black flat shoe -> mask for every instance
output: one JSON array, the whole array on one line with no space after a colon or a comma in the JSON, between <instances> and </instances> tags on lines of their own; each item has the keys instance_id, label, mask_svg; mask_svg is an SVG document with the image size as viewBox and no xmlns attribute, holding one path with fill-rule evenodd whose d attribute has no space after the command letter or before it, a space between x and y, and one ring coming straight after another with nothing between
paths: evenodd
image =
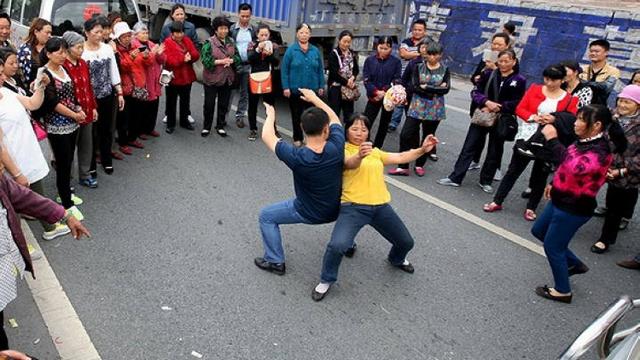
<instances>
[{"instance_id":1,"label":"black flat shoe","mask_svg":"<svg viewBox=\"0 0 640 360\"><path fill-rule=\"evenodd\" d=\"M174 133L175 129L174 128L170 128L168 126L165 130L165 131L167 134L171 134Z\"/></svg>"},{"instance_id":2,"label":"black flat shoe","mask_svg":"<svg viewBox=\"0 0 640 360\"><path fill-rule=\"evenodd\" d=\"M588 267L584 264L580 264L568 268L568 272L569 276L583 274L589 271L589 267Z\"/></svg>"},{"instance_id":3,"label":"black flat shoe","mask_svg":"<svg viewBox=\"0 0 640 360\"><path fill-rule=\"evenodd\" d=\"M115 169L111 166L104 166L103 169L105 173L109 175L113 174L114 170Z\"/></svg>"},{"instance_id":4,"label":"black flat shoe","mask_svg":"<svg viewBox=\"0 0 640 360\"><path fill-rule=\"evenodd\" d=\"M591 246L590 251L597 254L602 254L608 251L609 249L609 245L605 243L602 243L606 246L603 248L597 247L595 244Z\"/></svg>"},{"instance_id":5,"label":"black flat shoe","mask_svg":"<svg viewBox=\"0 0 640 360\"><path fill-rule=\"evenodd\" d=\"M228 136L225 130L221 128L220 129L216 129L217 134L222 137L226 137Z\"/></svg>"},{"instance_id":6,"label":"black flat shoe","mask_svg":"<svg viewBox=\"0 0 640 360\"><path fill-rule=\"evenodd\" d=\"M352 258L354 255L356 251L357 246L354 242L354 245L345 252L344 256L348 258Z\"/></svg>"},{"instance_id":7,"label":"black flat shoe","mask_svg":"<svg viewBox=\"0 0 640 360\"><path fill-rule=\"evenodd\" d=\"M406 264L396 265L391 265L407 273L412 274L413 274L415 270L412 264L410 263Z\"/></svg>"},{"instance_id":8,"label":"black flat shoe","mask_svg":"<svg viewBox=\"0 0 640 360\"><path fill-rule=\"evenodd\" d=\"M210 134L210 130L203 129L201 132L201 136L204 137L208 137Z\"/></svg>"},{"instance_id":9,"label":"black flat shoe","mask_svg":"<svg viewBox=\"0 0 640 360\"><path fill-rule=\"evenodd\" d=\"M284 275L286 271L286 268L284 263L280 264L271 263L265 260L264 258L259 257L254 259L254 262L256 266L263 270L279 275Z\"/></svg>"},{"instance_id":10,"label":"black flat shoe","mask_svg":"<svg viewBox=\"0 0 640 360\"><path fill-rule=\"evenodd\" d=\"M315 287L312 291L312 292L311 296L314 301L318 302L322 300L328 293L330 289L330 286L325 293L321 293L315 290Z\"/></svg>"},{"instance_id":11,"label":"black flat shoe","mask_svg":"<svg viewBox=\"0 0 640 360\"><path fill-rule=\"evenodd\" d=\"M546 286L538 287L534 290L537 295L547 299L564 303L571 303L572 299L572 295L555 296L550 293L550 289L545 285Z\"/></svg>"},{"instance_id":12,"label":"black flat shoe","mask_svg":"<svg viewBox=\"0 0 640 360\"><path fill-rule=\"evenodd\" d=\"M180 125L180 127L185 129L191 131L195 130L195 127L194 126L190 124L185 124L187 125Z\"/></svg>"}]
</instances>

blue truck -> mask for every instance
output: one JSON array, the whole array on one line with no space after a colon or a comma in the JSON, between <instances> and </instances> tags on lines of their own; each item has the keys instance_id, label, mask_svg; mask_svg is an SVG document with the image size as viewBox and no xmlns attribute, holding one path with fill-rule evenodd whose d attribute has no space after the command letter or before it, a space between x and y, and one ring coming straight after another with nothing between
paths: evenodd
<instances>
[{"instance_id":1,"label":"blue truck","mask_svg":"<svg viewBox=\"0 0 640 360\"><path fill-rule=\"evenodd\" d=\"M281 44L283 49L295 41L295 27L304 21L312 27L312 37L311 42L321 47L325 53L335 45L335 37L343 30L348 29L354 33L353 49L361 51L368 51L372 49L375 37L385 35L401 39L406 32L405 20L408 10L408 1L376 0L195 0L182 0L189 20L196 25L198 36L203 40L209 37L211 32L211 19L219 15L228 16L231 21L237 21L237 8L242 3L249 3L253 9L253 23L267 23L272 29L272 39L277 43ZM158 39L163 25L169 21L169 11L176 1L158 0L137 0L141 15L149 24L151 39Z\"/></svg>"}]
</instances>

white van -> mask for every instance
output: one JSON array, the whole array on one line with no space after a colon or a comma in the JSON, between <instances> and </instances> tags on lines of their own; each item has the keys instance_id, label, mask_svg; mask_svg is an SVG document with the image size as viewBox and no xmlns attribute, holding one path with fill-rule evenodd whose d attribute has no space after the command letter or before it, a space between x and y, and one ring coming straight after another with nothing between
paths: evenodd
<instances>
[{"instance_id":1,"label":"white van","mask_svg":"<svg viewBox=\"0 0 640 360\"><path fill-rule=\"evenodd\" d=\"M50 21L53 25L53 35L60 35L68 30L75 30L81 33L84 22L93 14L98 12L104 15L114 11L120 12L122 19L128 22L132 27L140 18L136 0L94 0L89 2L77 0L0 0L0 12L5 12L9 14L12 21L12 29L11 42L15 45L21 44L28 31L30 22L37 17L43 18Z\"/></svg>"}]
</instances>

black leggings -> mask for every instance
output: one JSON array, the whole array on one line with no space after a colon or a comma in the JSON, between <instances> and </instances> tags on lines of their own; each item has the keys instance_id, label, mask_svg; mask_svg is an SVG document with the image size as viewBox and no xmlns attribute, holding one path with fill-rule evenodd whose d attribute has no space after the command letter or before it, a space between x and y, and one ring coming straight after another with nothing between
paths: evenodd
<instances>
[{"instance_id":1,"label":"black leggings","mask_svg":"<svg viewBox=\"0 0 640 360\"><path fill-rule=\"evenodd\" d=\"M62 204L66 210L74 205L71 199L70 179L71 175L72 167L76 145L76 138L79 130L77 130L69 134L60 135L56 134L49 134L48 136L52 151L56 160L56 184L59 196L60 196Z\"/></svg>"},{"instance_id":2,"label":"black leggings","mask_svg":"<svg viewBox=\"0 0 640 360\"><path fill-rule=\"evenodd\" d=\"M615 244L616 242L620 224L623 217L629 218L632 214L638 199L638 189L634 188L628 189L616 187L610 184L609 183L606 194L606 204L607 210L599 241L600 241L608 245Z\"/></svg>"},{"instance_id":3,"label":"black leggings","mask_svg":"<svg viewBox=\"0 0 640 360\"><path fill-rule=\"evenodd\" d=\"M541 160L528 157L519 153L515 148L507 172L504 176L494 197L494 202L499 205L503 205L502 204L517 180L527 167L530 161L534 161L533 168L531 174L530 184L532 191L527 204L527 208L535 211L541 200L544 193L544 189L547 184L547 179L551 169Z\"/></svg>"},{"instance_id":4,"label":"black leggings","mask_svg":"<svg viewBox=\"0 0 640 360\"><path fill-rule=\"evenodd\" d=\"M341 86L329 86L328 93L328 104L334 111L338 115L342 114L343 120L346 121L351 117L354 112L354 101L350 101L344 100L342 98Z\"/></svg>"},{"instance_id":5,"label":"black leggings","mask_svg":"<svg viewBox=\"0 0 640 360\"><path fill-rule=\"evenodd\" d=\"M400 152L411 150L419 147L427 136L435 134L436 131L441 121L421 120L407 116L400 135ZM436 153L436 148L434 147L430 152L419 157L415 162L415 167L423 167L426 162L427 155ZM401 164L398 167L405 169L409 169L409 163ZM422 137L420 137L420 128L422 128Z\"/></svg>"},{"instance_id":6,"label":"black leggings","mask_svg":"<svg viewBox=\"0 0 640 360\"><path fill-rule=\"evenodd\" d=\"M95 171L96 167L95 155L99 152L102 164L106 167L112 165L111 147L113 142L112 121L113 121L114 103L115 98L111 95L101 99L97 99L97 105L98 119L93 128L93 140L94 156L93 156L90 169Z\"/></svg>"},{"instance_id":7,"label":"black leggings","mask_svg":"<svg viewBox=\"0 0 640 360\"><path fill-rule=\"evenodd\" d=\"M250 129L251 130L257 131L257 110L259 105L259 101L261 97L264 102L273 106L275 102L275 98L273 93L263 94L257 94L249 93L249 100L248 117Z\"/></svg>"},{"instance_id":8,"label":"black leggings","mask_svg":"<svg viewBox=\"0 0 640 360\"><path fill-rule=\"evenodd\" d=\"M292 93L289 99L293 132L293 141L303 141L304 137L303 132L301 126L301 116L304 111L312 105L304 100L300 98L300 94L296 94Z\"/></svg>"}]
</instances>

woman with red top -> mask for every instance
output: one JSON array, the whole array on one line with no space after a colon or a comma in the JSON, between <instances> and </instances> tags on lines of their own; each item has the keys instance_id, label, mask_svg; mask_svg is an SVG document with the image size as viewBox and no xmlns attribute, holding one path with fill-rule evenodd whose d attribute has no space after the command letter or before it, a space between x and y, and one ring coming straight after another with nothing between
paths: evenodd
<instances>
[{"instance_id":1,"label":"woman with red top","mask_svg":"<svg viewBox=\"0 0 640 360\"><path fill-rule=\"evenodd\" d=\"M74 89L76 97L80 106L86 115L85 120L79 123L80 127L78 132L77 143L79 183L84 186L91 188L96 188L98 184L96 176L95 162L92 169L93 143L93 127L92 123L98 119L97 105L90 79L89 65L81 58L84 48L84 37L73 31L67 31L62 36L68 45L67 58L63 66L74 83Z\"/></svg>"},{"instance_id":2,"label":"woman with red top","mask_svg":"<svg viewBox=\"0 0 640 360\"><path fill-rule=\"evenodd\" d=\"M140 116L141 122L139 138L143 140L147 140L149 136L158 137L159 133L155 129L156 121L159 105L159 99L162 93L162 87L159 81L163 66L166 60L165 47L163 44L158 45L149 40L149 31L147 27L144 23L140 22L135 25L133 29L135 37L132 41L132 45L134 49L149 49L150 65L144 67L145 79L145 87L148 92L148 98L141 102L141 107Z\"/></svg>"},{"instance_id":3,"label":"woman with red top","mask_svg":"<svg viewBox=\"0 0 640 360\"><path fill-rule=\"evenodd\" d=\"M121 84L125 101L125 109L118 113L116 126L118 131L118 141L121 151L129 156L132 152L129 146L132 146L143 150L144 146L137 138L140 133L141 121L141 112L143 107L143 103L148 97L148 92L146 88L146 83L145 68L151 65L152 59L148 48L142 49L136 48L132 46L133 33L126 22L119 22L114 25L114 30L116 49L120 59L119 66L121 80Z\"/></svg>"},{"instance_id":4,"label":"woman with red top","mask_svg":"<svg viewBox=\"0 0 640 360\"><path fill-rule=\"evenodd\" d=\"M188 120L190 109L190 95L192 83L196 80L196 76L192 66L199 58L199 53L191 40L185 36L184 29L184 24L180 22L173 22L170 27L171 35L164 42L166 57L166 62L165 69L173 72L173 78L166 89L166 100L167 122L166 132L170 134L174 132L176 124L176 108L178 97L180 98L180 116L179 121L180 127L193 131L195 128Z\"/></svg>"},{"instance_id":5,"label":"woman with red top","mask_svg":"<svg viewBox=\"0 0 640 360\"><path fill-rule=\"evenodd\" d=\"M572 299L569 276L586 273L588 268L568 247L570 241L579 228L589 220L596 206L596 195L606 180L610 165L613 159L610 143L614 145L614 152L622 153L626 150L627 142L623 131L619 124L612 121L612 115L605 106L595 105L588 105L580 109L574 125L574 131L578 140L566 148L559 139L559 131L553 126L545 126L542 131L552 149L554 161L557 167L552 183L545 188L544 195L550 200L540 217L535 223L531 231L534 236L543 242L545 252L552 271L555 284L552 288L545 285L535 288L536 295L555 301L570 303ZM606 131L609 136L603 136Z\"/></svg>"},{"instance_id":6,"label":"woman with red top","mask_svg":"<svg viewBox=\"0 0 640 360\"><path fill-rule=\"evenodd\" d=\"M563 130L571 127L577 111L578 99L561 88L562 82L566 75L565 67L558 65L553 65L546 68L543 73L544 84L534 84L529 88L516 108L516 115L525 123L520 125L516 139L529 137L536 132L538 125L554 124L557 120L556 126ZM536 209L543 195L548 176L551 172L551 168L547 161L529 156L514 149L510 164L507 172L503 178L492 202L484 205L484 212L494 212L502 209L502 204L517 180L527 167L530 161L534 160L530 183L532 190L523 217L528 221L534 221L536 217ZM563 144L568 145L572 143L575 135L566 131L561 131L560 140ZM525 129L530 129L527 135Z\"/></svg>"}]
</instances>

